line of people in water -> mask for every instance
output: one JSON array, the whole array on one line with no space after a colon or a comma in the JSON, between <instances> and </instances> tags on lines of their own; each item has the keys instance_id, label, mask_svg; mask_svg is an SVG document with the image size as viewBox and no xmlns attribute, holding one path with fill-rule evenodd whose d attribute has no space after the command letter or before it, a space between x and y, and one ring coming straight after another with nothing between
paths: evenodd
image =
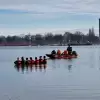
<instances>
[{"instance_id":1,"label":"line of people in water","mask_svg":"<svg viewBox=\"0 0 100 100\"><path fill-rule=\"evenodd\" d=\"M61 52L61 50L57 50L57 53L54 49L51 53L53 55L66 55L64 56L69 55L73 55L77 56L77 55L76 51L72 51L72 48L69 44L66 50L63 51L65 52Z\"/></svg>"},{"instance_id":2,"label":"line of people in water","mask_svg":"<svg viewBox=\"0 0 100 100\"><path fill-rule=\"evenodd\" d=\"M34 65L41 64L47 64L47 61L46 56L42 56L44 57L40 56L39 59L36 57L35 56L35 61L31 56L29 60L27 57L25 61L24 57L21 57L21 61L18 56L17 60L14 62L16 65L21 65L19 64L23 65L27 65L31 64L29 65L36 64Z\"/></svg>"}]
</instances>

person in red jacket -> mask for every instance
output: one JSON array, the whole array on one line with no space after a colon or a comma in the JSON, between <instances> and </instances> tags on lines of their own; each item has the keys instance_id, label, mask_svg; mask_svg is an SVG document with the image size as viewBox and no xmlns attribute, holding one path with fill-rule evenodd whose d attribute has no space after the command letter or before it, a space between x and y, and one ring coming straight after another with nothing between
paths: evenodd
<instances>
[{"instance_id":1,"label":"person in red jacket","mask_svg":"<svg viewBox=\"0 0 100 100\"><path fill-rule=\"evenodd\" d=\"M30 57L30 64L34 64L35 61L31 58L33 57Z\"/></svg>"},{"instance_id":2,"label":"person in red jacket","mask_svg":"<svg viewBox=\"0 0 100 100\"><path fill-rule=\"evenodd\" d=\"M43 58L43 64L47 64L47 60L45 55Z\"/></svg>"},{"instance_id":3,"label":"person in red jacket","mask_svg":"<svg viewBox=\"0 0 100 100\"><path fill-rule=\"evenodd\" d=\"M41 55L39 58L39 64L42 64L43 60Z\"/></svg>"},{"instance_id":4,"label":"person in red jacket","mask_svg":"<svg viewBox=\"0 0 100 100\"><path fill-rule=\"evenodd\" d=\"M35 57L35 63L36 65L39 64L39 59L38 61L37 57Z\"/></svg>"},{"instance_id":5,"label":"person in red jacket","mask_svg":"<svg viewBox=\"0 0 100 100\"><path fill-rule=\"evenodd\" d=\"M17 65L20 65L21 64L21 60L19 60L19 56L15 62L13 62Z\"/></svg>"},{"instance_id":6,"label":"person in red jacket","mask_svg":"<svg viewBox=\"0 0 100 100\"><path fill-rule=\"evenodd\" d=\"M67 51L68 51L68 55L72 55L72 46L71 48L70 44L68 44Z\"/></svg>"}]
</instances>

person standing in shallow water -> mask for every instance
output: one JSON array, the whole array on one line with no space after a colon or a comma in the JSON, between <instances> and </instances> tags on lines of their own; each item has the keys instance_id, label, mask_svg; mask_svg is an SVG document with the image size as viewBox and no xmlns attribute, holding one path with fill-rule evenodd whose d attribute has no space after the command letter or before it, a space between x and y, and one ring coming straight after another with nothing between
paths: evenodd
<instances>
[{"instance_id":1,"label":"person standing in shallow water","mask_svg":"<svg viewBox=\"0 0 100 100\"><path fill-rule=\"evenodd\" d=\"M21 61L19 60L19 56L16 61L14 63L18 65L21 64Z\"/></svg>"},{"instance_id":2,"label":"person standing in shallow water","mask_svg":"<svg viewBox=\"0 0 100 100\"><path fill-rule=\"evenodd\" d=\"M67 49L69 55L71 55L72 51L72 48L69 43Z\"/></svg>"},{"instance_id":3,"label":"person standing in shallow water","mask_svg":"<svg viewBox=\"0 0 100 100\"><path fill-rule=\"evenodd\" d=\"M47 64L47 60L45 55L43 58L43 64Z\"/></svg>"},{"instance_id":4,"label":"person standing in shallow water","mask_svg":"<svg viewBox=\"0 0 100 100\"><path fill-rule=\"evenodd\" d=\"M29 61L27 57L25 63L27 66L29 63Z\"/></svg>"},{"instance_id":5,"label":"person standing in shallow water","mask_svg":"<svg viewBox=\"0 0 100 100\"><path fill-rule=\"evenodd\" d=\"M21 64L24 65L25 63L24 57L21 57Z\"/></svg>"},{"instance_id":6,"label":"person standing in shallow water","mask_svg":"<svg viewBox=\"0 0 100 100\"><path fill-rule=\"evenodd\" d=\"M39 59L39 64L42 64L42 56L40 56Z\"/></svg>"}]
</instances>

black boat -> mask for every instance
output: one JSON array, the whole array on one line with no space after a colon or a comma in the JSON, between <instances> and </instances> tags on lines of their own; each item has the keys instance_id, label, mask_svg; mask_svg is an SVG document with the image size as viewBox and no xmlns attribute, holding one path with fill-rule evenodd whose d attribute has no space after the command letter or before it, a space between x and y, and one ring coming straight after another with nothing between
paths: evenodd
<instances>
[{"instance_id":1,"label":"black boat","mask_svg":"<svg viewBox=\"0 0 100 100\"><path fill-rule=\"evenodd\" d=\"M77 58L77 55L73 55L63 56L64 55L60 56L56 56L51 54L47 54L45 55L51 59L68 59Z\"/></svg>"},{"instance_id":2,"label":"black boat","mask_svg":"<svg viewBox=\"0 0 100 100\"><path fill-rule=\"evenodd\" d=\"M45 55L51 59L55 59L57 58L53 55L51 54L47 54Z\"/></svg>"}]
</instances>

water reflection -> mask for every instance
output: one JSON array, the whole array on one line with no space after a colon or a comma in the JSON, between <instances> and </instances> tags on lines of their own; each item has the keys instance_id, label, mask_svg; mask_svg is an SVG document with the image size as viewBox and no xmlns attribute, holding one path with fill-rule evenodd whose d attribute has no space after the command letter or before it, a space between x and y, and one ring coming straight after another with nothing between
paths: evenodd
<instances>
[{"instance_id":1,"label":"water reflection","mask_svg":"<svg viewBox=\"0 0 100 100\"><path fill-rule=\"evenodd\" d=\"M31 71L29 72L35 71L39 71L37 70L42 71L44 71L42 70L46 71L47 65L19 65L21 66L15 65L14 67L18 72L22 71L23 73L26 72Z\"/></svg>"},{"instance_id":2,"label":"water reflection","mask_svg":"<svg viewBox=\"0 0 100 100\"><path fill-rule=\"evenodd\" d=\"M72 69L72 65L68 65L68 67L69 73Z\"/></svg>"},{"instance_id":3,"label":"water reflection","mask_svg":"<svg viewBox=\"0 0 100 100\"><path fill-rule=\"evenodd\" d=\"M62 70L63 69L67 69L70 73L73 67L73 64L71 64L75 61L71 60L52 60L51 62L50 60L49 67L53 68L52 69L52 70L56 70L61 69ZM75 65L75 64L74 63L74 65Z\"/></svg>"}]
</instances>

